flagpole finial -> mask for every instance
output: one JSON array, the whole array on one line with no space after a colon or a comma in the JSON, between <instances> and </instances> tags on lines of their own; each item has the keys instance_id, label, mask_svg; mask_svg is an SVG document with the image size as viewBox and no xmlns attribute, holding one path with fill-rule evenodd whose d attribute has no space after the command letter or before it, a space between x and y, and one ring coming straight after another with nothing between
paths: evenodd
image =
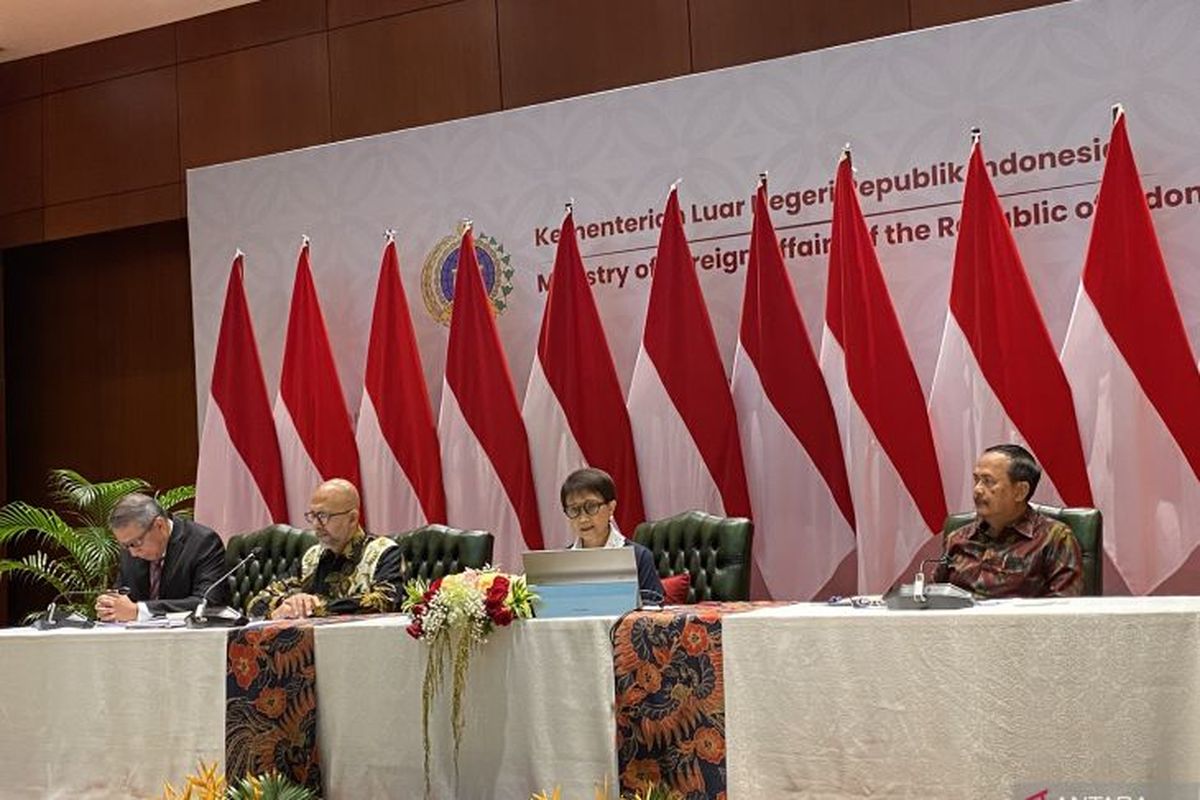
<instances>
[{"instance_id":1,"label":"flagpole finial","mask_svg":"<svg viewBox=\"0 0 1200 800\"><path fill-rule=\"evenodd\" d=\"M682 177L677 177L670 185L669 194L677 191L680 183L683 181Z\"/></svg>"},{"instance_id":2,"label":"flagpole finial","mask_svg":"<svg viewBox=\"0 0 1200 800\"><path fill-rule=\"evenodd\" d=\"M1125 112L1122 104L1120 102L1113 104L1111 110L1113 123L1115 124L1121 116L1123 116Z\"/></svg>"},{"instance_id":3,"label":"flagpole finial","mask_svg":"<svg viewBox=\"0 0 1200 800\"><path fill-rule=\"evenodd\" d=\"M981 139L981 130L979 126L974 126L970 128L969 133L973 145L979 144Z\"/></svg>"},{"instance_id":4,"label":"flagpole finial","mask_svg":"<svg viewBox=\"0 0 1200 800\"><path fill-rule=\"evenodd\" d=\"M235 259L244 257L245 254L240 247L235 247L235 253L234 257Z\"/></svg>"},{"instance_id":5,"label":"flagpole finial","mask_svg":"<svg viewBox=\"0 0 1200 800\"><path fill-rule=\"evenodd\" d=\"M389 227L385 229L383 236L384 235L386 242L391 243L395 243L396 231L394 228Z\"/></svg>"},{"instance_id":6,"label":"flagpole finial","mask_svg":"<svg viewBox=\"0 0 1200 800\"><path fill-rule=\"evenodd\" d=\"M569 215L573 213L574 201L574 197L569 197L565 205L565 215Z\"/></svg>"},{"instance_id":7,"label":"flagpole finial","mask_svg":"<svg viewBox=\"0 0 1200 800\"><path fill-rule=\"evenodd\" d=\"M308 248L310 245L310 237L306 234L302 234L302 248Z\"/></svg>"},{"instance_id":8,"label":"flagpole finial","mask_svg":"<svg viewBox=\"0 0 1200 800\"><path fill-rule=\"evenodd\" d=\"M473 221L469 218L463 217L459 222L459 235L465 235L467 231L471 230L473 226Z\"/></svg>"},{"instance_id":9,"label":"flagpole finial","mask_svg":"<svg viewBox=\"0 0 1200 800\"><path fill-rule=\"evenodd\" d=\"M767 186L768 175L768 171L764 170L758 173L758 183L761 188L765 189Z\"/></svg>"}]
</instances>

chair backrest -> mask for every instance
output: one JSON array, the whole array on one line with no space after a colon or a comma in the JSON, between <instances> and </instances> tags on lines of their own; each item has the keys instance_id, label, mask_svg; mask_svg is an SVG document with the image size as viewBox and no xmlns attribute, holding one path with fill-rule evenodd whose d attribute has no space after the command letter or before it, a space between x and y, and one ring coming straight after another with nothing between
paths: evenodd
<instances>
[{"instance_id":1,"label":"chair backrest","mask_svg":"<svg viewBox=\"0 0 1200 800\"><path fill-rule=\"evenodd\" d=\"M252 597L274 580L298 574L303 555L307 549L319 542L312 532L282 524L276 524L258 531L232 537L226 545L226 569L230 569L254 548L260 548L260 556L240 568L228 579L230 595L230 605L245 610L246 604Z\"/></svg>"},{"instance_id":2,"label":"chair backrest","mask_svg":"<svg viewBox=\"0 0 1200 800\"><path fill-rule=\"evenodd\" d=\"M1078 542L1082 552L1083 596L1098 596L1103 594L1102 545L1102 516L1100 510L1093 508L1064 508L1030 502L1030 507L1034 510L1066 524ZM951 532L975 520L977 515L973 512L964 512L950 515L943 526L943 540Z\"/></svg>"},{"instance_id":3,"label":"chair backrest","mask_svg":"<svg viewBox=\"0 0 1200 800\"><path fill-rule=\"evenodd\" d=\"M438 524L431 524L410 532L394 537L401 548L405 566L404 581L416 578L431 580L472 568L479 569L491 563L494 543L493 534L482 531L469 531L452 528Z\"/></svg>"},{"instance_id":4,"label":"chair backrest","mask_svg":"<svg viewBox=\"0 0 1200 800\"><path fill-rule=\"evenodd\" d=\"M715 516L694 509L665 519L640 523L634 533L634 541L651 550L660 578L686 572L690 574L689 603L705 601L743 601L749 598L750 560L753 525L749 519L740 517L728 518Z\"/></svg>"}]
</instances>

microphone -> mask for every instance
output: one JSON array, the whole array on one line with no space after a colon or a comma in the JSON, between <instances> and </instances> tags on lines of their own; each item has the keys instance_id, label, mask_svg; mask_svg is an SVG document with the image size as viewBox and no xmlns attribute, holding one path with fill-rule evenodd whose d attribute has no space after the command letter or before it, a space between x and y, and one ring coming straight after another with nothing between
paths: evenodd
<instances>
[{"instance_id":1,"label":"microphone","mask_svg":"<svg viewBox=\"0 0 1200 800\"><path fill-rule=\"evenodd\" d=\"M211 619L207 616L209 595L214 588L224 583L247 563L260 557L262 547L255 547L244 557L205 590L198 605L187 619L188 627L206 627L210 625L228 625L232 626L244 624L245 618L240 612L230 616L228 606Z\"/></svg>"},{"instance_id":2,"label":"microphone","mask_svg":"<svg viewBox=\"0 0 1200 800\"><path fill-rule=\"evenodd\" d=\"M97 592L82 590L73 590L58 593L51 601L44 612L37 615L29 624L37 630L54 630L64 628L94 628L95 622L69 607L61 614L57 605L59 600L69 600L73 598L89 599L95 596Z\"/></svg>"},{"instance_id":3,"label":"microphone","mask_svg":"<svg viewBox=\"0 0 1200 800\"><path fill-rule=\"evenodd\" d=\"M933 577L937 579L937 571L950 566L950 557L944 549L940 557L922 560L912 583L896 586L884 596L887 607L896 610L956 609L974 606L974 598L972 594L950 583L942 582L926 582L924 570L926 564L933 563L938 565Z\"/></svg>"}]
</instances>

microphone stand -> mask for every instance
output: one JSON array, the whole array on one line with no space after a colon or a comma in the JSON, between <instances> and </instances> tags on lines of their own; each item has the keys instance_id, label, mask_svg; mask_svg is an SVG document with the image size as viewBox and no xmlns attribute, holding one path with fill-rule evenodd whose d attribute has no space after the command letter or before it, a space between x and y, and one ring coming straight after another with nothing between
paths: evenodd
<instances>
[{"instance_id":1,"label":"microphone stand","mask_svg":"<svg viewBox=\"0 0 1200 800\"><path fill-rule=\"evenodd\" d=\"M95 626L95 622L69 607L66 612L60 614L57 604L59 600L67 600L74 597L88 597L91 593L84 591L68 591L60 593L54 597L47 607L31 624L35 629L41 631L65 629L87 629Z\"/></svg>"},{"instance_id":2,"label":"microphone stand","mask_svg":"<svg viewBox=\"0 0 1200 800\"><path fill-rule=\"evenodd\" d=\"M210 616L208 606L209 595L213 588L224 583L248 562L259 559L260 553L260 548L254 548L236 564L216 581L211 584L202 595L200 603L186 619L187 628L230 627L238 627L246 624L248 620L246 616L239 611L226 606L221 608Z\"/></svg>"}]
</instances>

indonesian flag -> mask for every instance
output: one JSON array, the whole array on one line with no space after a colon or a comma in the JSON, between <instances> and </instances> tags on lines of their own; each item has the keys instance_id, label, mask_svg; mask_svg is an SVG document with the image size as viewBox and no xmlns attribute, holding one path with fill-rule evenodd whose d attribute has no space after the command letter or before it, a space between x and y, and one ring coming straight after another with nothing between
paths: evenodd
<instances>
[{"instance_id":1,"label":"indonesian flag","mask_svg":"<svg viewBox=\"0 0 1200 800\"><path fill-rule=\"evenodd\" d=\"M868 593L882 592L894 584L931 536L940 532L946 513L945 499L924 398L855 191L849 152L839 162L835 188L825 325L821 353L821 365L839 421L856 518L859 590Z\"/></svg>"},{"instance_id":2,"label":"indonesian flag","mask_svg":"<svg viewBox=\"0 0 1200 800\"><path fill-rule=\"evenodd\" d=\"M930 400L930 420L941 459L942 474L950 507L956 511L973 509L972 466L986 447L1007 442L1023 443L1041 463L1044 473L1034 499L1056 505L1093 506L1092 496L1080 442L1072 394L986 168L979 143L974 144L969 161L946 322Z\"/></svg>"},{"instance_id":3,"label":"indonesian flag","mask_svg":"<svg viewBox=\"0 0 1200 800\"><path fill-rule=\"evenodd\" d=\"M1132 594L1148 594L1182 565L1200 542L1200 377L1173 293L1129 143L1123 112L1115 120L1080 287L1062 352L1063 366L1074 390L1085 454L1097 506L1105 513L1104 548Z\"/></svg>"},{"instance_id":4,"label":"indonesian flag","mask_svg":"<svg viewBox=\"0 0 1200 800\"><path fill-rule=\"evenodd\" d=\"M494 562L508 570L520 570L520 554L526 549L542 549L543 543L524 424L479 268L470 228L463 233L457 268L438 431L442 447L449 524L464 528L488 530L495 536Z\"/></svg>"},{"instance_id":5,"label":"indonesian flag","mask_svg":"<svg viewBox=\"0 0 1200 800\"><path fill-rule=\"evenodd\" d=\"M324 480L341 477L361 488L358 457L352 426L329 343L326 326L318 301L310 267L308 239L300 250L288 322L278 395L275 403L274 414L283 463L290 522L294 525L304 525L303 517L313 490Z\"/></svg>"},{"instance_id":6,"label":"indonesian flag","mask_svg":"<svg viewBox=\"0 0 1200 800\"><path fill-rule=\"evenodd\" d=\"M618 500L615 513L619 527L630 534L645 517L629 418L616 371L579 251L572 213L568 213L562 222L556 257L523 409L529 440L533 471L543 530L563 532L559 539L568 535L559 500L561 481L573 470L586 466L601 468L613 476Z\"/></svg>"},{"instance_id":7,"label":"indonesian flag","mask_svg":"<svg viewBox=\"0 0 1200 800\"><path fill-rule=\"evenodd\" d=\"M244 257L239 251L232 263L213 366L209 397L201 436L196 484L195 517L227 538L288 519L279 448L244 287Z\"/></svg>"},{"instance_id":8,"label":"indonesian flag","mask_svg":"<svg viewBox=\"0 0 1200 800\"><path fill-rule=\"evenodd\" d=\"M400 279L399 264L395 243L390 234L382 258L369 340L363 392L357 424L356 437L362 472L362 492L377 530L394 533L412 530L430 522L446 522L446 509L436 428L424 380L424 375L405 293Z\"/></svg>"},{"instance_id":9,"label":"indonesian flag","mask_svg":"<svg viewBox=\"0 0 1200 800\"><path fill-rule=\"evenodd\" d=\"M656 258L642 342L633 373L628 403L648 517L654 520L693 508L728 516L750 516L751 511L733 401L683 228L676 190L673 186L667 202Z\"/></svg>"},{"instance_id":10,"label":"indonesian flag","mask_svg":"<svg viewBox=\"0 0 1200 800\"><path fill-rule=\"evenodd\" d=\"M755 514L754 560L769 597L807 600L813 598L855 548L854 513L837 421L769 215L765 182L757 190L739 338L734 361L732 388Z\"/></svg>"}]
</instances>

